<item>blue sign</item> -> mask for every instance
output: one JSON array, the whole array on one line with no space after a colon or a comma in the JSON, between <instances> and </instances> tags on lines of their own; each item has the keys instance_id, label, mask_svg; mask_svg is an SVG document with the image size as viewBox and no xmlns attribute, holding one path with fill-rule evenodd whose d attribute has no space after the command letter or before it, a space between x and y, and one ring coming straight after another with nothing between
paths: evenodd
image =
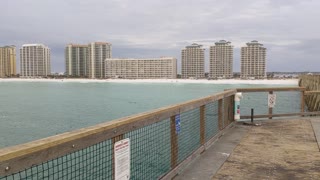
<instances>
[{"instance_id":1,"label":"blue sign","mask_svg":"<svg viewBox=\"0 0 320 180\"><path fill-rule=\"evenodd\" d=\"M176 134L179 134L181 129L180 118L180 114L178 114L177 116L176 114L175 120Z\"/></svg>"}]
</instances>

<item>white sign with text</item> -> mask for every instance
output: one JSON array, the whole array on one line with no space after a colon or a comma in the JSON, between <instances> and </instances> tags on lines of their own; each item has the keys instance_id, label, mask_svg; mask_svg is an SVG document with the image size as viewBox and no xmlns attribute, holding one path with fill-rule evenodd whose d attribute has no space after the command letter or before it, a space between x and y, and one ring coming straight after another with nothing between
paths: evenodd
<instances>
[{"instance_id":1,"label":"white sign with text","mask_svg":"<svg viewBox=\"0 0 320 180\"><path fill-rule=\"evenodd\" d=\"M115 176L115 180L129 180L130 178L130 139L128 138L116 142L114 145L114 160Z\"/></svg>"}]
</instances>

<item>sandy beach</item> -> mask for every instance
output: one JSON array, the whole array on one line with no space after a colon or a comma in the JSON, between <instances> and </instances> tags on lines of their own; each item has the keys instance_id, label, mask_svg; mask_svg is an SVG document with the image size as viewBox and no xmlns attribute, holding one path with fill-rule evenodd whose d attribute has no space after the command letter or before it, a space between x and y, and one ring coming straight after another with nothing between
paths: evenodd
<instances>
[{"instance_id":1,"label":"sandy beach","mask_svg":"<svg viewBox=\"0 0 320 180\"><path fill-rule=\"evenodd\" d=\"M298 79L273 80L245 80L237 79L215 80L211 80L201 79L197 80L189 79L133 79L135 80L127 79L52 79L32 78L0 78L0 83L3 82L60 82L64 83L68 82L89 83L106 83L110 82L115 83L183 83L204 84L272 84L293 85L298 85Z\"/></svg>"}]
</instances>

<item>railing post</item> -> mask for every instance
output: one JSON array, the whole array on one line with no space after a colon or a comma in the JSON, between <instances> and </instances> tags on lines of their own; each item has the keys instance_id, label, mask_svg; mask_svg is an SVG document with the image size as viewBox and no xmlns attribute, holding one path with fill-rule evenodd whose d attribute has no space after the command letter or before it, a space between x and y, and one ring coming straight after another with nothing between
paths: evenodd
<instances>
[{"instance_id":1,"label":"railing post","mask_svg":"<svg viewBox=\"0 0 320 180\"><path fill-rule=\"evenodd\" d=\"M178 154L178 144L177 140L176 125L176 116L171 116L170 119L170 125L171 131L170 129L171 135L171 169L175 168L177 166Z\"/></svg>"},{"instance_id":2,"label":"railing post","mask_svg":"<svg viewBox=\"0 0 320 180\"><path fill-rule=\"evenodd\" d=\"M204 145L205 143L205 105L201 105L203 106L200 106L200 141L201 145Z\"/></svg>"},{"instance_id":3,"label":"railing post","mask_svg":"<svg viewBox=\"0 0 320 180\"><path fill-rule=\"evenodd\" d=\"M268 116L269 114L269 119L272 119L273 109L272 107L269 107L269 111ZM269 94L273 94L273 91L269 91Z\"/></svg>"},{"instance_id":4,"label":"railing post","mask_svg":"<svg viewBox=\"0 0 320 180\"><path fill-rule=\"evenodd\" d=\"M224 128L229 125L229 115L228 117L229 111L230 97L224 97L223 110L223 128Z\"/></svg>"},{"instance_id":5,"label":"railing post","mask_svg":"<svg viewBox=\"0 0 320 180\"><path fill-rule=\"evenodd\" d=\"M301 112L302 114L305 110L305 91L303 91L305 90L301 91L301 101L300 99L301 103ZM304 117L304 115L301 116Z\"/></svg>"},{"instance_id":6,"label":"railing post","mask_svg":"<svg viewBox=\"0 0 320 180\"><path fill-rule=\"evenodd\" d=\"M222 130L223 128L223 99L219 99L221 100L218 100L218 120L219 130Z\"/></svg>"},{"instance_id":7,"label":"railing post","mask_svg":"<svg viewBox=\"0 0 320 180\"><path fill-rule=\"evenodd\" d=\"M124 139L124 134L123 134L116 136L112 138L112 179L115 179L115 158L114 149L114 145L116 142L121 140Z\"/></svg>"},{"instance_id":8,"label":"railing post","mask_svg":"<svg viewBox=\"0 0 320 180\"><path fill-rule=\"evenodd\" d=\"M234 97L235 97L233 94L231 97L230 95L230 99L229 104L230 102L229 107L229 115L228 113L229 120L229 124L233 122L234 120Z\"/></svg>"}]
</instances>

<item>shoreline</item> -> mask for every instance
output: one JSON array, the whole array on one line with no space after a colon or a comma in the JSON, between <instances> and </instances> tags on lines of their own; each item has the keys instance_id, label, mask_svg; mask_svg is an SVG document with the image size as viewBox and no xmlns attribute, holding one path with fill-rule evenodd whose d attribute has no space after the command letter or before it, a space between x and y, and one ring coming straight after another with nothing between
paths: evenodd
<instances>
[{"instance_id":1,"label":"shoreline","mask_svg":"<svg viewBox=\"0 0 320 180\"><path fill-rule=\"evenodd\" d=\"M290 79L268 80L250 80L232 79L214 80L200 79L196 80L192 79L52 79L32 78L0 78L0 83L3 82L57 82L62 83L66 82L79 83L180 83L201 84L273 84L294 85L298 85L299 79Z\"/></svg>"}]
</instances>

